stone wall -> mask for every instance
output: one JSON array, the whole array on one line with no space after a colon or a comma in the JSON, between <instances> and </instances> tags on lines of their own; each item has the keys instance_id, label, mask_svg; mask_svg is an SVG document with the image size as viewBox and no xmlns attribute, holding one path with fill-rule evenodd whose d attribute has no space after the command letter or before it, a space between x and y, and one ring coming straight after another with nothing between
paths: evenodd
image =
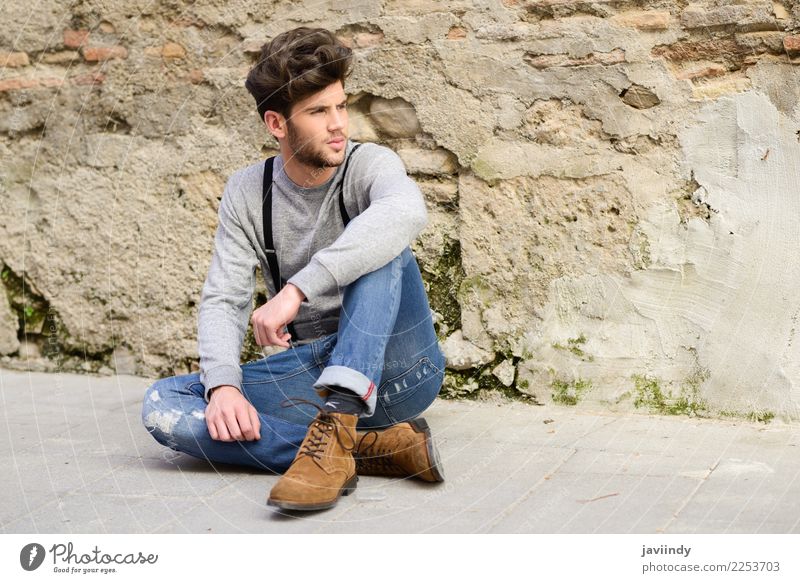
<instances>
[{"instance_id":1,"label":"stone wall","mask_svg":"<svg viewBox=\"0 0 800 583\"><path fill-rule=\"evenodd\" d=\"M799 418L800 384L798 221L800 2L733 1L513 0L362 0L348 3L204 1L77 1L66 3L49 0L32 9L23 2L9 3L0 26L0 264L0 354L6 367L163 375L196 370L196 305L210 258L218 203L229 173L277 151L242 84L264 40L299 24L331 28L355 49L357 66L346 88L351 96L351 138L384 143L398 152L428 200L431 222L414 246L427 282L449 368L445 392L458 397L499 392L540 402L691 414ZM251 336L242 359L258 355Z\"/></svg>"}]
</instances>

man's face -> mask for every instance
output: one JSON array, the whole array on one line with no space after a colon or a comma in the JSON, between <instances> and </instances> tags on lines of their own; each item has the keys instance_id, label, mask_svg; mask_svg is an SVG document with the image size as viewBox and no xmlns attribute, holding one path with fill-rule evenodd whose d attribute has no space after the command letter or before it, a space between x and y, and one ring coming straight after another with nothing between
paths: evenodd
<instances>
[{"instance_id":1,"label":"man's face","mask_svg":"<svg viewBox=\"0 0 800 583\"><path fill-rule=\"evenodd\" d=\"M314 167L329 167L341 165L344 161L346 141L348 134L348 113L346 107L346 96L341 82L337 82L293 105L290 116L287 120L287 140L294 159L303 164Z\"/></svg>"}]
</instances>

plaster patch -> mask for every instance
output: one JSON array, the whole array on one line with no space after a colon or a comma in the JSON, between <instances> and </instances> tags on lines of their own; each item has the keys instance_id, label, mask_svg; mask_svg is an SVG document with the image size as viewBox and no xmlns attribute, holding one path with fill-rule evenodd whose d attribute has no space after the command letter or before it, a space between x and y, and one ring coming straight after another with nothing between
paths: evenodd
<instances>
[{"instance_id":1,"label":"plaster patch","mask_svg":"<svg viewBox=\"0 0 800 583\"><path fill-rule=\"evenodd\" d=\"M694 178L697 194L714 212L707 221L696 217L681 221L673 200L665 199L646 205L637 226L649 242L646 266L623 275L608 273L596 277L564 275L552 282L538 337L530 337L522 348L536 357L523 367L523 380L536 381L535 370L569 371L571 378L587 378L604 390L605 399L615 399L631 389L622 379L638 370L671 385L682 385L705 369L709 376L696 386L705 401L721 408L776 411L779 415L791 403L800 402L800 342L796 341L800 308L795 294L800 282L800 264L797 260L798 216L800 208L796 185L800 174L800 144L795 133L799 120L779 113L765 95L751 91L704 104L679 133L685 174ZM553 340L585 334L594 362L581 362L568 352L552 350Z\"/></svg>"},{"instance_id":2,"label":"plaster patch","mask_svg":"<svg viewBox=\"0 0 800 583\"><path fill-rule=\"evenodd\" d=\"M766 463L758 461L745 460L736 458L729 458L725 460L714 470L714 474L740 475L747 473L770 474L774 474L774 469Z\"/></svg>"},{"instance_id":3,"label":"plaster patch","mask_svg":"<svg viewBox=\"0 0 800 583\"><path fill-rule=\"evenodd\" d=\"M154 411L148 414L145 420L148 427L157 428L166 434L171 434L172 430L177 422L180 420L181 412L173 410L168 412L158 411Z\"/></svg>"},{"instance_id":4,"label":"plaster patch","mask_svg":"<svg viewBox=\"0 0 800 583\"><path fill-rule=\"evenodd\" d=\"M204 412L197 410L191 412L191 414L194 418L203 420L204 418L205 420L205 416Z\"/></svg>"},{"instance_id":5,"label":"plaster patch","mask_svg":"<svg viewBox=\"0 0 800 583\"><path fill-rule=\"evenodd\" d=\"M156 402L160 401L160 396L159 391L155 390L150 393L150 397L149 397L151 401Z\"/></svg>"}]
</instances>

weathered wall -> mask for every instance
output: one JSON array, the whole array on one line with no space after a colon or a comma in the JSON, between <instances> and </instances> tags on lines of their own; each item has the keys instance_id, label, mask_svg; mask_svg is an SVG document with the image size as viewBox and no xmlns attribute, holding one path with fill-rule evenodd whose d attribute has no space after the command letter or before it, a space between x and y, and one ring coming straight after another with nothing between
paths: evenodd
<instances>
[{"instance_id":1,"label":"weathered wall","mask_svg":"<svg viewBox=\"0 0 800 583\"><path fill-rule=\"evenodd\" d=\"M798 180L800 1L502 1L365 0L339 5L317 2L198 2L88 1L46 2L33 11L22 2L7 3L0 26L0 262L4 263L0 299L0 352L4 366L164 375L196 370L196 306L208 264L221 189L230 172L274 152L275 144L261 125L243 81L264 40L300 24L331 28L354 47L358 59L350 82L352 138L386 143L400 154L427 197L432 221L416 245L449 364L446 393L464 396L496 390L545 402L653 410L672 413L800 418L800 344L795 337L800 304L794 291L800 284ZM251 338L242 358L255 356Z\"/></svg>"}]
</instances>

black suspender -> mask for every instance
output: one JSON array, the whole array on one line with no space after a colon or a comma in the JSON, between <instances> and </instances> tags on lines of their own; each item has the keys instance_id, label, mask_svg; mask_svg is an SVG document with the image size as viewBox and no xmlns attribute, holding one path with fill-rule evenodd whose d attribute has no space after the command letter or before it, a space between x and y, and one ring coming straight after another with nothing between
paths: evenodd
<instances>
[{"instance_id":1,"label":"black suspender","mask_svg":"<svg viewBox=\"0 0 800 583\"><path fill-rule=\"evenodd\" d=\"M276 293L280 291L286 282L280 276L276 253L273 240L272 227L272 179L274 156L266 160L263 179L262 196L262 208L265 250L266 256ZM297 336L293 323L289 323L287 327L293 341L297 341Z\"/></svg>"},{"instance_id":2,"label":"black suspender","mask_svg":"<svg viewBox=\"0 0 800 583\"><path fill-rule=\"evenodd\" d=\"M344 202L344 182L348 166L352 157L355 152L362 144L356 144L352 149L345 163L339 186L339 200L340 214L345 228L350 220L350 218L347 212Z\"/></svg>"},{"instance_id":3,"label":"black suspender","mask_svg":"<svg viewBox=\"0 0 800 583\"><path fill-rule=\"evenodd\" d=\"M274 161L274 156L265 161L262 192L262 206L263 228L266 256L276 293L280 291L287 281L280 276L276 252L273 239L272 224L272 180ZM351 221L344 203L344 182L348 165L353 154L361 144L356 144L352 149L346 161L339 184L339 208L344 227ZM292 322L287 327L293 342L299 340Z\"/></svg>"}]
</instances>

